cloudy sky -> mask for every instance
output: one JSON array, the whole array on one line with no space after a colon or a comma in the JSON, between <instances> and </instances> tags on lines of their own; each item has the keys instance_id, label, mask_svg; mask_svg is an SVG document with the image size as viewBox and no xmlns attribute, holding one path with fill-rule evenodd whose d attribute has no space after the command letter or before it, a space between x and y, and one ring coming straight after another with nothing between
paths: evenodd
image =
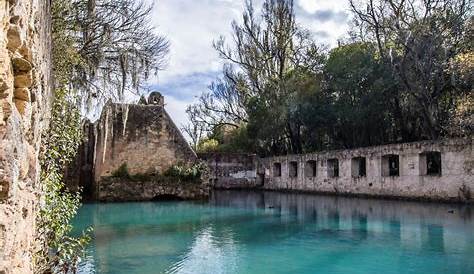
<instances>
[{"instance_id":1,"label":"cloudy sky","mask_svg":"<svg viewBox=\"0 0 474 274\"><path fill-rule=\"evenodd\" d=\"M160 91L165 97L166 108L168 112L179 126L187 121L185 110L187 105L195 101L197 96L206 91L209 85L219 74L222 64L212 46L212 41L218 39L220 35L229 36L231 29L231 21L240 19L244 5L244 0L154 0L154 7L153 22L156 26L159 33L165 35L171 43L171 51L167 68L158 74L158 78L152 80L150 84L153 90ZM346 0L295 0L296 16L299 24L312 32L316 41L331 47L337 45L337 40L346 34L349 22L348 4ZM255 6L260 8L262 0L254 0Z\"/></svg>"}]
</instances>

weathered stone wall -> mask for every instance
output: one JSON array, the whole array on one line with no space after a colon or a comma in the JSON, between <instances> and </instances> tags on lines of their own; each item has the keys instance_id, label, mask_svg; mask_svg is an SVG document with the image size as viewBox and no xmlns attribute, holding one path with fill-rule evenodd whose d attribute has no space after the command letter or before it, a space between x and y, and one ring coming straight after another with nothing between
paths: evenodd
<instances>
[{"instance_id":1,"label":"weathered stone wall","mask_svg":"<svg viewBox=\"0 0 474 274\"><path fill-rule=\"evenodd\" d=\"M98 196L97 200L105 202L143 201L170 200L170 199L187 200L194 200L207 199L209 195L209 188L207 184L196 183L192 182L177 182L176 179L170 178L162 178L159 180L153 180L133 181L121 178L107 178L100 181Z\"/></svg>"},{"instance_id":2,"label":"weathered stone wall","mask_svg":"<svg viewBox=\"0 0 474 274\"><path fill-rule=\"evenodd\" d=\"M95 180L99 181L101 177L109 176L125 162L131 174L161 173L177 162L188 162L197 160L195 154L172 121L162 105L109 104L105 106L97 126L97 133L95 151Z\"/></svg>"},{"instance_id":3,"label":"weathered stone wall","mask_svg":"<svg viewBox=\"0 0 474 274\"><path fill-rule=\"evenodd\" d=\"M214 188L230 189L249 188L253 188L261 186L263 183L263 177L259 176L256 169L257 157L255 154L239 154L217 153L201 153L197 156L202 160L206 162L210 170L209 179Z\"/></svg>"},{"instance_id":4,"label":"weathered stone wall","mask_svg":"<svg viewBox=\"0 0 474 274\"><path fill-rule=\"evenodd\" d=\"M86 198L98 199L100 185L103 178L108 178L125 163L130 175L143 174L153 175L160 174L168 170L171 166L179 163L190 164L197 161L197 156L191 148L164 108L164 100L160 93L155 92L149 95L148 101L137 104L123 104L109 103L104 106L101 116L94 124L85 122L84 127L85 135L83 143L80 148L78 158L68 170L67 174L68 187L73 188L77 186L83 187ZM122 198L126 200L127 196Z\"/></svg>"},{"instance_id":5,"label":"weathered stone wall","mask_svg":"<svg viewBox=\"0 0 474 274\"><path fill-rule=\"evenodd\" d=\"M264 189L275 190L289 190L347 195L378 196L396 198L461 202L474 202L474 154L473 139L449 139L440 141L430 141L380 146L350 150L332 151L321 153L264 158L260 167L265 175ZM427 164L425 155L430 152L439 153L441 162L441 172L437 174L427 174ZM388 155L395 155L399 162L399 167L395 170L398 174L390 174L389 168ZM365 160L365 174L359 174L359 168L356 161L361 158ZM334 176L334 169L330 166L335 163L338 167L338 176Z\"/></svg>"},{"instance_id":6,"label":"weathered stone wall","mask_svg":"<svg viewBox=\"0 0 474 274\"><path fill-rule=\"evenodd\" d=\"M41 196L41 186L39 180L39 171L38 154L40 149L41 135L42 131L47 125L50 96L50 14L49 1L39 0L22 1L16 0L1 0L0 5L1 29L0 34L0 273L31 273L33 269L33 254L39 248L39 244L35 239L36 224L35 219L38 213Z\"/></svg>"}]
</instances>

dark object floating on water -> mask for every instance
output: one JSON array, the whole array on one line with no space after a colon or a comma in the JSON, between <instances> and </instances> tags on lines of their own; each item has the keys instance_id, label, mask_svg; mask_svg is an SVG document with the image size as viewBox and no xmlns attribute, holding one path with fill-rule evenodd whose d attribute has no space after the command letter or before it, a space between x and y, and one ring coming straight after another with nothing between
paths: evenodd
<instances>
[{"instance_id":1,"label":"dark object floating on water","mask_svg":"<svg viewBox=\"0 0 474 274\"><path fill-rule=\"evenodd\" d=\"M272 209L275 207L271 205L266 208Z\"/></svg>"},{"instance_id":2,"label":"dark object floating on water","mask_svg":"<svg viewBox=\"0 0 474 274\"><path fill-rule=\"evenodd\" d=\"M448 213L454 214L454 210L450 209L452 210L448 210Z\"/></svg>"}]
</instances>

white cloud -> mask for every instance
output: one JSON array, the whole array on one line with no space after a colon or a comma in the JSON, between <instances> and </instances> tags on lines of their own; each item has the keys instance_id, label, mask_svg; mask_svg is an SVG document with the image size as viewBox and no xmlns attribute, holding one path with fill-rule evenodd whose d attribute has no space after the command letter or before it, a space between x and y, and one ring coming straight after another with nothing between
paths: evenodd
<instances>
[{"instance_id":1,"label":"white cloud","mask_svg":"<svg viewBox=\"0 0 474 274\"><path fill-rule=\"evenodd\" d=\"M151 79L149 84L155 89L162 92L165 96L166 108L179 127L187 121L185 110L187 105L195 101L196 97L206 90L213 78L218 76L222 64L211 43L222 35L229 37L231 30L231 21L240 19L244 6L244 0L154 0L153 22L159 33L165 35L171 43L168 68L159 73L158 79ZM337 40L346 34L348 26L348 19L344 13L349 14L347 0L296 0L296 14L299 24L311 31L319 43L323 43L332 47L337 45ZM260 10L262 0L253 0L256 10Z\"/></svg>"},{"instance_id":2,"label":"white cloud","mask_svg":"<svg viewBox=\"0 0 474 274\"><path fill-rule=\"evenodd\" d=\"M297 14L297 20L299 24L308 29L314 34L316 40L331 47L337 46L337 41L346 35L349 27L350 15L348 0L298 0L296 6L300 8Z\"/></svg>"},{"instance_id":3,"label":"white cloud","mask_svg":"<svg viewBox=\"0 0 474 274\"><path fill-rule=\"evenodd\" d=\"M163 83L172 81L177 77L198 72L218 71L221 66L220 61L216 52L212 47L212 42L220 36L229 34L231 29L230 24L232 20L238 18L242 7L239 1L217 0L202 0L198 1L182 0L160 0L155 5L154 16L154 22L158 27L159 32L165 35L170 40L171 48L169 65L166 70L161 73L158 80Z\"/></svg>"},{"instance_id":4,"label":"white cloud","mask_svg":"<svg viewBox=\"0 0 474 274\"><path fill-rule=\"evenodd\" d=\"M298 6L299 6L307 12L310 13L314 13L318 11L324 10L339 11L347 11L349 7L348 4L347 0L298 0L297 2Z\"/></svg>"}]
</instances>

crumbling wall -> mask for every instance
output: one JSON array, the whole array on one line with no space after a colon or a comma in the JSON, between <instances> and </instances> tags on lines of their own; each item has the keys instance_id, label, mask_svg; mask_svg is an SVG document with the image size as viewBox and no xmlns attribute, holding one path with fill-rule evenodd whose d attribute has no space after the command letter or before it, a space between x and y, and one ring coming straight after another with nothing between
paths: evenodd
<instances>
[{"instance_id":1,"label":"crumbling wall","mask_svg":"<svg viewBox=\"0 0 474 274\"><path fill-rule=\"evenodd\" d=\"M196 155L164 109L163 97L158 93L151 93L148 104L121 104L109 103L104 107L100 118L91 129L93 138L88 140L91 144L93 152L93 164L94 190L95 196L98 192L98 188L102 177L109 177L123 165L127 165L128 172L132 175L137 174L161 174L175 164L182 163L194 163L197 159Z\"/></svg>"},{"instance_id":2,"label":"crumbling wall","mask_svg":"<svg viewBox=\"0 0 474 274\"><path fill-rule=\"evenodd\" d=\"M31 273L33 269L33 255L40 245L35 239L36 224L35 219L38 213L41 196L41 185L39 181L39 166L38 157L40 146L42 130L46 128L50 97L50 12L49 1L37 0L24 1L14 0L2 0L0 4L1 29L0 34L0 273Z\"/></svg>"},{"instance_id":3,"label":"crumbling wall","mask_svg":"<svg viewBox=\"0 0 474 274\"><path fill-rule=\"evenodd\" d=\"M438 141L428 141L380 146L349 150L331 151L320 153L264 158L261 167L265 174L265 182L262 188L272 190L288 190L346 195L372 196L409 199L461 202L474 203L474 148L472 139L449 139ZM441 167L439 174L426 174L426 159L424 155L429 152L439 153L440 157ZM399 165L392 174L389 169L388 159L392 155L396 155ZM365 158L365 171L360 173L357 169L357 159ZM290 176L291 164L296 164L296 176ZM338 175L334 175L334 163L338 164ZM307 166L316 163L314 173Z\"/></svg>"},{"instance_id":4,"label":"crumbling wall","mask_svg":"<svg viewBox=\"0 0 474 274\"><path fill-rule=\"evenodd\" d=\"M132 181L126 178L115 178L105 178L100 181L97 201L108 202L143 201L172 200L201 200L209 198L209 185L196 182L177 182L177 178L155 178L143 180L136 180Z\"/></svg>"},{"instance_id":5,"label":"crumbling wall","mask_svg":"<svg viewBox=\"0 0 474 274\"><path fill-rule=\"evenodd\" d=\"M214 188L221 189L238 189L253 188L261 186L263 183L263 176L257 172L257 166L258 158L256 154L234 153L231 154L227 153L201 153L197 156L202 160L205 161L208 166L210 171L209 180Z\"/></svg>"}]
</instances>

